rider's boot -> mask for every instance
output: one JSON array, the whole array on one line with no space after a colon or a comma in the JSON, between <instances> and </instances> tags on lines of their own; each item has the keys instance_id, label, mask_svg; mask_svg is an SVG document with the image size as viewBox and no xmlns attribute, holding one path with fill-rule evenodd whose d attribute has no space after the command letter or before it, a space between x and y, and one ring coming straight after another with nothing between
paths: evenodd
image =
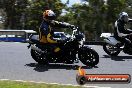
<instances>
[{"instance_id":1,"label":"rider's boot","mask_svg":"<svg viewBox=\"0 0 132 88\"><path fill-rule=\"evenodd\" d=\"M131 45L129 44L125 44L124 48L123 49L124 53L129 53L130 51L129 50Z\"/></svg>"}]
</instances>

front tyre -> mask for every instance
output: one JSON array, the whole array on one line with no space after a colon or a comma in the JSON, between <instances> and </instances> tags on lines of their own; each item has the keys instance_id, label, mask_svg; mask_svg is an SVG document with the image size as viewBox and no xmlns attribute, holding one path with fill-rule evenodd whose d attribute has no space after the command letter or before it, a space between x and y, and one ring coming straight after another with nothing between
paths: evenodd
<instances>
[{"instance_id":1,"label":"front tyre","mask_svg":"<svg viewBox=\"0 0 132 88\"><path fill-rule=\"evenodd\" d=\"M48 62L44 56L38 52L32 49L31 50L31 55L34 60L40 64L48 64Z\"/></svg>"},{"instance_id":2,"label":"front tyre","mask_svg":"<svg viewBox=\"0 0 132 88\"><path fill-rule=\"evenodd\" d=\"M120 52L119 47L114 46L107 43L106 42L103 46L103 50L109 55L113 56L117 56Z\"/></svg>"},{"instance_id":3,"label":"front tyre","mask_svg":"<svg viewBox=\"0 0 132 88\"><path fill-rule=\"evenodd\" d=\"M81 62L87 66L94 66L98 64L99 62L99 57L98 53L94 50L90 48L85 47L81 47L83 48L80 48L79 54L79 58Z\"/></svg>"}]
</instances>

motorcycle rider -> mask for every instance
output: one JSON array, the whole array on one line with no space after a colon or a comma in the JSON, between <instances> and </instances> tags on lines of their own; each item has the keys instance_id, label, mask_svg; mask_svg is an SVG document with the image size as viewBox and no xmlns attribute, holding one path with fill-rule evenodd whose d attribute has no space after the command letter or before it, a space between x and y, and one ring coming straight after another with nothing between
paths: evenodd
<instances>
[{"instance_id":1,"label":"motorcycle rider","mask_svg":"<svg viewBox=\"0 0 132 88\"><path fill-rule=\"evenodd\" d=\"M65 22L61 22L55 21L55 17L56 17L55 13L51 10L45 10L43 13L43 20L40 26L39 31L39 39L41 43L57 43L64 42L60 40L58 41L54 39L53 40L54 34L54 27L69 28L69 27L72 28L75 26ZM55 48L54 52L58 52L60 49L59 48Z\"/></svg>"},{"instance_id":2,"label":"motorcycle rider","mask_svg":"<svg viewBox=\"0 0 132 88\"><path fill-rule=\"evenodd\" d=\"M127 13L125 12L121 12L119 15L119 19L115 22L114 33L114 37L121 42L126 44L125 48L126 50L130 47L128 46L127 48L127 45L131 45L132 47L132 44L130 40L128 39L128 35L132 34L132 30L128 29L125 28L125 26L128 22L132 22L132 19L128 18L129 17Z\"/></svg>"}]
</instances>

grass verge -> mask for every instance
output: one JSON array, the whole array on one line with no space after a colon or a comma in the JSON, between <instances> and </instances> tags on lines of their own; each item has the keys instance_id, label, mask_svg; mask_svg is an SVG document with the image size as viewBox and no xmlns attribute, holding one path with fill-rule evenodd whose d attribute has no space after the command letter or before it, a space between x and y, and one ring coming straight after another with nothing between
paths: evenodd
<instances>
[{"instance_id":1,"label":"grass verge","mask_svg":"<svg viewBox=\"0 0 132 88\"><path fill-rule=\"evenodd\" d=\"M0 81L0 88L83 88L80 86L73 86L65 85L51 84L40 83L26 82L10 81Z\"/></svg>"}]
</instances>

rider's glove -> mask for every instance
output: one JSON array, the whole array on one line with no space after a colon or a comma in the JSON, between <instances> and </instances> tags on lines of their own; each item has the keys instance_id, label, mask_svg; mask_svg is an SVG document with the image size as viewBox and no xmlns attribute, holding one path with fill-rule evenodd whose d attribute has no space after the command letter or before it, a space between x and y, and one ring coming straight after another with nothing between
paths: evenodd
<instances>
[{"instance_id":1,"label":"rider's glove","mask_svg":"<svg viewBox=\"0 0 132 88\"><path fill-rule=\"evenodd\" d=\"M63 41L61 40L57 40L57 43L63 43Z\"/></svg>"},{"instance_id":2,"label":"rider's glove","mask_svg":"<svg viewBox=\"0 0 132 88\"><path fill-rule=\"evenodd\" d=\"M67 41L65 40L57 40L57 43L65 43Z\"/></svg>"}]
</instances>

